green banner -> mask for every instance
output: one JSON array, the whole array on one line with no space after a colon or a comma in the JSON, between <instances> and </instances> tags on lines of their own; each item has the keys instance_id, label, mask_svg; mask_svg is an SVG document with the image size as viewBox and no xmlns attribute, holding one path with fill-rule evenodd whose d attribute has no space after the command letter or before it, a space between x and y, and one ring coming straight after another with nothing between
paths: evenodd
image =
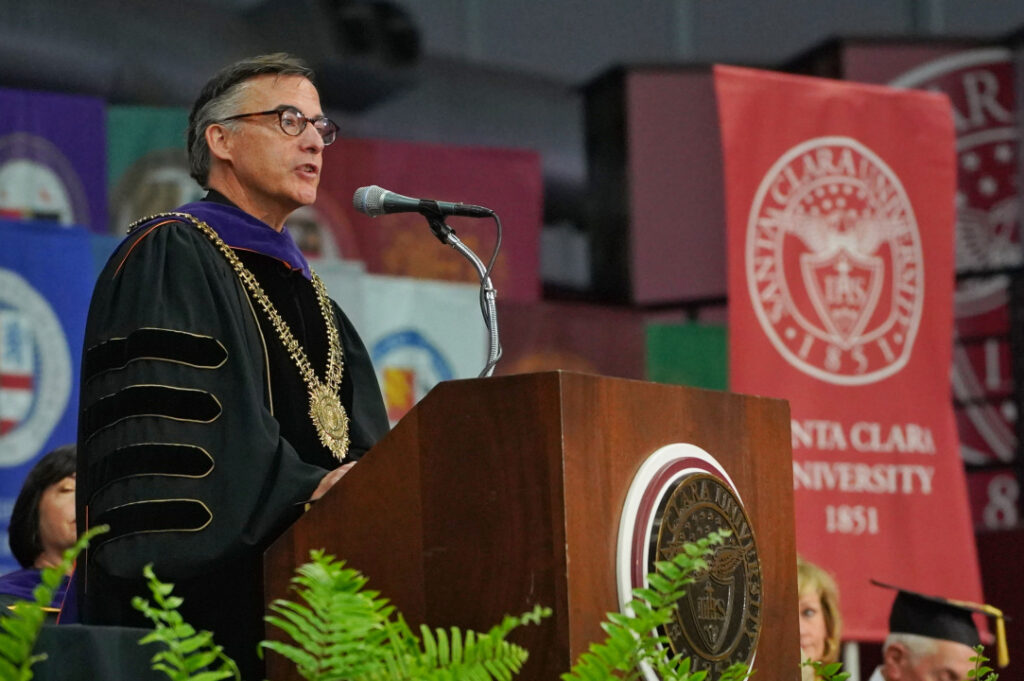
<instances>
[{"instance_id":1,"label":"green banner","mask_svg":"<svg viewBox=\"0 0 1024 681\"><path fill-rule=\"evenodd\" d=\"M107 110L107 140L110 229L112 233L121 234L130 222L140 217L171 209L202 196L202 190L189 175L185 145L185 133L187 125L187 111L182 108L162 108L138 106L110 106Z\"/></svg>"},{"instance_id":2,"label":"green banner","mask_svg":"<svg viewBox=\"0 0 1024 681\"><path fill-rule=\"evenodd\" d=\"M694 323L676 324L652 323L647 326L646 340L647 358L647 378L651 381L711 389L726 390L728 386L728 344L727 331L724 326L706 325Z\"/></svg>"}]
</instances>

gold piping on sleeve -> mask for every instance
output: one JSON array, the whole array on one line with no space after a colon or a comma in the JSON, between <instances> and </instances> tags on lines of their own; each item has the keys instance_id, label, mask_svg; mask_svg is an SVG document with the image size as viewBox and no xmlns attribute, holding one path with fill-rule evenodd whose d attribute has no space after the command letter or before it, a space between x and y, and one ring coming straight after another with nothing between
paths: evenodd
<instances>
[{"instance_id":1,"label":"gold piping on sleeve","mask_svg":"<svg viewBox=\"0 0 1024 681\"><path fill-rule=\"evenodd\" d=\"M93 491L89 498L88 505L103 491L112 484L130 479L149 477L168 477L192 479L202 479L208 477L216 467L215 459L205 448L198 445L179 443L147 442L141 442L116 448L108 456L121 451L140 446L153 445L162 446L185 447L199 451L209 459L210 463L208 470L200 475L192 475L177 473L138 473L115 478L105 483Z\"/></svg>"},{"instance_id":2,"label":"gold piping on sleeve","mask_svg":"<svg viewBox=\"0 0 1024 681\"><path fill-rule=\"evenodd\" d=\"M200 505L208 513L208 519L201 526L193 528L176 528L153 530L140 530L127 533L120 535L100 544L99 549L112 542L131 536L139 534L151 534L169 532L197 532L202 530L209 526L213 518L212 512L207 505L198 499L186 498L170 498L166 499L159 499L131 502L110 508L108 511L113 511L124 508L146 504L154 504L170 502L192 502Z\"/></svg>"},{"instance_id":3,"label":"gold piping on sleeve","mask_svg":"<svg viewBox=\"0 0 1024 681\"><path fill-rule=\"evenodd\" d=\"M209 391L158 384L133 384L113 393L104 396L96 400L95 403L113 396L132 388L145 387L157 387L186 392L201 393L209 396L215 403L218 409L218 413L208 420L196 419L191 419L168 416L166 414L152 413L134 414L120 418L95 430L85 440L83 444L90 442L95 436L119 423L130 419L150 417L182 422L203 423L211 423L217 420L223 413L223 405L215 395Z\"/></svg>"},{"instance_id":4,"label":"gold piping on sleeve","mask_svg":"<svg viewBox=\"0 0 1024 681\"><path fill-rule=\"evenodd\" d=\"M87 382L99 377L109 372L123 369L133 362L146 360L153 361L158 361L200 369L219 369L226 364L228 357L228 350L221 341L211 336L158 327L139 327L139 330L167 331L173 333L178 333L213 341L224 351L224 358L217 365L199 365L163 357L147 356L135 357L118 366L106 368L88 377ZM127 337L114 337L96 344L86 350L86 354L110 342L127 340Z\"/></svg>"}]
</instances>

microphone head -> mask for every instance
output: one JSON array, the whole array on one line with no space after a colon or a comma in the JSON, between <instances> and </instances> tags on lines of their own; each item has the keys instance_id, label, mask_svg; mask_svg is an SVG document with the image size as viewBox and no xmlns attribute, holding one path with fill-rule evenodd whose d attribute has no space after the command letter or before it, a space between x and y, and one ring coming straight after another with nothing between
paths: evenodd
<instances>
[{"instance_id":1,"label":"microphone head","mask_svg":"<svg viewBox=\"0 0 1024 681\"><path fill-rule=\"evenodd\" d=\"M353 205L356 210L372 217L376 217L385 214L383 203L384 197L388 191L376 185L372 185L357 189L353 197Z\"/></svg>"}]
</instances>

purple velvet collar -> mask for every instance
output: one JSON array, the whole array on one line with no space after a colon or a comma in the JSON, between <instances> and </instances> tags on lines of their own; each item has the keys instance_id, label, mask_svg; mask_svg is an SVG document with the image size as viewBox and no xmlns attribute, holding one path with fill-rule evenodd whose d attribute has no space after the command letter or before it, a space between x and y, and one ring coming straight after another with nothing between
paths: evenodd
<instances>
[{"instance_id":1,"label":"purple velvet collar","mask_svg":"<svg viewBox=\"0 0 1024 681\"><path fill-rule=\"evenodd\" d=\"M34 568L23 568L0 576L0 593L12 595L23 600L34 601L34 588L41 583L41 571ZM64 598L64 593L67 589L68 579L64 578L63 582L54 595L53 603L54 607L59 607Z\"/></svg>"},{"instance_id":2,"label":"purple velvet collar","mask_svg":"<svg viewBox=\"0 0 1024 681\"><path fill-rule=\"evenodd\" d=\"M187 213L210 225L227 245L235 249L253 251L279 260L292 269L299 270L306 279L311 279L310 266L286 228L279 232L263 222L232 205L211 200L204 200L183 205L174 211Z\"/></svg>"}]
</instances>

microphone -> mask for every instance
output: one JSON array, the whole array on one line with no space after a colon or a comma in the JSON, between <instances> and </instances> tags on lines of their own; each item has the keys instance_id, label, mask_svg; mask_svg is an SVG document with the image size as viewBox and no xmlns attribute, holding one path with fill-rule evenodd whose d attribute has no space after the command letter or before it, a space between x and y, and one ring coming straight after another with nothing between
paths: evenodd
<instances>
[{"instance_id":1,"label":"microphone","mask_svg":"<svg viewBox=\"0 0 1024 681\"><path fill-rule=\"evenodd\" d=\"M483 206L413 198L398 194L375 185L358 188L353 197L353 205L356 210L372 217L393 213L416 212L429 216L443 215L473 217L494 217L494 211Z\"/></svg>"}]
</instances>

